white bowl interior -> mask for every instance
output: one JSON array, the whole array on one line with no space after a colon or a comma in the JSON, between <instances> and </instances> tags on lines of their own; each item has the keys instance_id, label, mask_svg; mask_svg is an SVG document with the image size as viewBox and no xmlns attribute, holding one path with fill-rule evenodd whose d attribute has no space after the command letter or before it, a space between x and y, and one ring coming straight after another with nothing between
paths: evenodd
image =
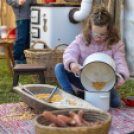
<instances>
[{"instance_id":1,"label":"white bowl interior","mask_svg":"<svg viewBox=\"0 0 134 134\"><path fill-rule=\"evenodd\" d=\"M106 83L105 87L100 91L108 91L113 88L113 87L115 83L116 78L115 73L112 67L105 63L99 62L93 62L89 64L84 67L81 73L81 81L85 89L87 89L89 91L98 91L92 86L92 82L106 82Z\"/></svg>"}]
</instances>

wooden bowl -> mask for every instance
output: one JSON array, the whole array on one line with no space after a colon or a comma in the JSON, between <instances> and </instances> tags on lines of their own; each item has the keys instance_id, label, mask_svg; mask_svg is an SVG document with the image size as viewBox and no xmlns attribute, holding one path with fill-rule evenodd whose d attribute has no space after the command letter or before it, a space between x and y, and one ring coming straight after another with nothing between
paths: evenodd
<instances>
[{"instance_id":1,"label":"wooden bowl","mask_svg":"<svg viewBox=\"0 0 134 134\"><path fill-rule=\"evenodd\" d=\"M52 111L52 110L69 109L78 109L76 108L81 109L81 108L86 109L96 109L100 110L89 103L85 101L84 100L74 96L74 95L69 94L60 89L56 89L58 90L54 93L60 95L64 98L66 98L75 103L76 103L76 106L73 105L61 104L48 103L42 100L37 99L37 98L32 96L25 91L20 88L22 87L17 86L12 88L14 89L12 90L15 90L20 96L23 101L24 102L29 106L33 108L40 113L41 113L45 110ZM55 87L56 86L53 86L45 84L31 84L27 85L23 85L28 89L34 94L50 94Z\"/></svg>"},{"instance_id":2,"label":"wooden bowl","mask_svg":"<svg viewBox=\"0 0 134 134\"><path fill-rule=\"evenodd\" d=\"M108 134L109 129L111 125L112 117L108 112L100 111L96 110L82 109L84 112L83 118L87 121L92 122L101 121L101 124L97 126L91 127L72 127L64 128L54 127L50 127L48 126L51 122L45 118L42 114L34 118L33 124L37 132L37 134ZM55 115L62 114L66 116L69 116L69 114L68 114L70 110L67 109L63 110L59 110L50 112ZM74 111L76 113L80 110L78 109L74 109L71 111Z\"/></svg>"}]
</instances>

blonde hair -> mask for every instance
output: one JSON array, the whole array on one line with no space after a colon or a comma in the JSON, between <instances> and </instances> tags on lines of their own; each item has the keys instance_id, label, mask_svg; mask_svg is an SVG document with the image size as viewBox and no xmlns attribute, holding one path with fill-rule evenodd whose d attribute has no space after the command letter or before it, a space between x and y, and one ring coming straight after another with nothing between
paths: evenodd
<instances>
[{"instance_id":1,"label":"blonde hair","mask_svg":"<svg viewBox=\"0 0 134 134\"><path fill-rule=\"evenodd\" d=\"M109 50L110 48L110 46L114 44L115 43L116 43L120 40L119 37L117 29L114 27L113 20L111 16L106 9L107 8L101 7L99 7L95 9L84 22L82 33L83 33L84 39L82 39L88 43L85 45L89 46L91 41L91 37L90 32L91 32L92 24L96 25L97 26L106 26L107 24L107 28L109 35L108 33L108 37L106 41L106 45Z\"/></svg>"}]
</instances>

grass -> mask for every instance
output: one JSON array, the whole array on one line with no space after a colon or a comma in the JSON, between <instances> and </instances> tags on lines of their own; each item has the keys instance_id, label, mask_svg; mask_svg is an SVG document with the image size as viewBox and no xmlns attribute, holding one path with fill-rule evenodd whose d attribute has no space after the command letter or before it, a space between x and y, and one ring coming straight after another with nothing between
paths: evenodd
<instances>
[{"instance_id":1,"label":"grass","mask_svg":"<svg viewBox=\"0 0 134 134\"><path fill-rule=\"evenodd\" d=\"M0 59L0 103L11 103L18 102L22 101L17 93L12 90L13 76L10 76L7 66L6 60L4 59ZM29 84L27 83L31 84L33 83L32 78L30 75L21 75L19 79L19 82L23 84Z\"/></svg>"},{"instance_id":2,"label":"grass","mask_svg":"<svg viewBox=\"0 0 134 134\"><path fill-rule=\"evenodd\" d=\"M4 59L0 59L0 104L5 103L11 103L20 102L22 101L18 94L16 92L12 91L13 76L10 76L9 73L7 66L6 60ZM126 82L121 88L117 88L117 90L119 93L121 97L132 96L134 96L134 81L130 81L130 80ZM32 76L30 75L21 75L19 81L20 83L25 84L33 84Z\"/></svg>"}]
</instances>

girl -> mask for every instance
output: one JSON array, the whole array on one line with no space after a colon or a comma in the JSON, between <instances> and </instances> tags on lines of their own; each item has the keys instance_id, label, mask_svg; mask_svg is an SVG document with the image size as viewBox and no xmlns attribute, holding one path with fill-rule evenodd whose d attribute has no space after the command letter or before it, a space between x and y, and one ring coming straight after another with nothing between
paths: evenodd
<instances>
[{"instance_id":1,"label":"girl","mask_svg":"<svg viewBox=\"0 0 134 134\"><path fill-rule=\"evenodd\" d=\"M129 76L129 72L127 64L125 57L125 46L119 39L119 37L115 28L114 27L112 22L113 22L111 17L107 10L103 7L99 7L94 10L91 14L85 21L83 28L82 34L78 35L76 38L69 46L65 51L63 55L63 61L64 65L60 63L56 65L55 70L56 76L63 90L71 94L76 95L79 97L84 98L84 92L81 91L84 90L84 89L79 78L75 77L75 74L80 72L81 71L80 66L82 66L85 59L87 57L91 54L98 52L106 53L114 59L116 66L116 72L120 74L121 75L123 79L122 83L121 84L119 79L118 77L116 84L114 85L119 87L121 86L128 80ZM119 106L120 102L120 97L116 90L114 88L110 90L111 94L110 95L111 98L110 103L111 107L115 107ZM73 89L77 90L77 94L75 93Z\"/></svg>"}]
</instances>

